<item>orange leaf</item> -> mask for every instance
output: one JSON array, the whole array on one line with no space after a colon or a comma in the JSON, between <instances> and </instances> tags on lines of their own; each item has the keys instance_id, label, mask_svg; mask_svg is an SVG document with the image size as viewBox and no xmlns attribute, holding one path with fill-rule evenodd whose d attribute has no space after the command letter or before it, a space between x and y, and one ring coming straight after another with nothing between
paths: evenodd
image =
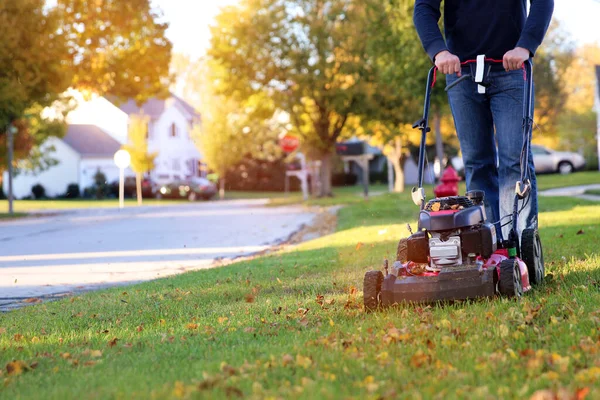
<instances>
[{"instance_id":1,"label":"orange leaf","mask_svg":"<svg viewBox=\"0 0 600 400\"><path fill-rule=\"evenodd\" d=\"M355 249L357 251L361 250L360 249L363 245L363 243L362 242L358 242Z\"/></svg>"},{"instance_id":2,"label":"orange leaf","mask_svg":"<svg viewBox=\"0 0 600 400\"><path fill-rule=\"evenodd\" d=\"M194 323L188 323L186 327L190 330L194 330L198 328L198 324Z\"/></svg>"},{"instance_id":3,"label":"orange leaf","mask_svg":"<svg viewBox=\"0 0 600 400\"><path fill-rule=\"evenodd\" d=\"M143 324L139 325L136 329L137 332L142 332L144 328L143 329Z\"/></svg>"},{"instance_id":4,"label":"orange leaf","mask_svg":"<svg viewBox=\"0 0 600 400\"><path fill-rule=\"evenodd\" d=\"M40 303L42 300L38 298L29 298L23 301L26 303Z\"/></svg>"},{"instance_id":5,"label":"orange leaf","mask_svg":"<svg viewBox=\"0 0 600 400\"><path fill-rule=\"evenodd\" d=\"M255 299L254 295L249 293L245 295L245 301L248 303L253 303Z\"/></svg>"},{"instance_id":6,"label":"orange leaf","mask_svg":"<svg viewBox=\"0 0 600 400\"><path fill-rule=\"evenodd\" d=\"M590 391L589 387L584 387L586 388L578 389L576 392L576 400L584 400L589 393Z\"/></svg>"},{"instance_id":7,"label":"orange leaf","mask_svg":"<svg viewBox=\"0 0 600 400\"><path fill-rule=\"evenodd\" d=\"M114 347L117 343L119 339L115 337L113 339L109 341L108 345L110 346L108 347Z\"/></svg>"}]
</instances>

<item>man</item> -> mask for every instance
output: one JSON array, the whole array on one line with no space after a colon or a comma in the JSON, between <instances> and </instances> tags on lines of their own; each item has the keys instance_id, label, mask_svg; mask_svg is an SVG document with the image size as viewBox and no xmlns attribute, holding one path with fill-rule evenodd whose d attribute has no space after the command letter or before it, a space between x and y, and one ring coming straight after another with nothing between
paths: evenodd
<instances>
[{"instance_id":1,"label":"man","mask_svg":"<svg viewBox=\"0 0 600 400\"><path fill-rule=\"evenodd\" d=\"M418 34L427 53L441 72L447 75L447 84L451 83L464 73L472 73L472 65L461 66L461 62L475 59L480 55L503 62L492 65L487 80L491 85L484 94L479 94L476 83L469 79L462 82L448 92L449 101L462 151L468 190L484 190L486 197L486 208L488 219L495 223L500 234L501 218L512 214L516 182L520 180L520 157L522 145L522 125L524 82L522 68L525 61L534 56L546 33L552 16L554 5L553 0L531 0L530 11L527 16L527 0L446 0L444 6L445 41L438 26L441 0L415 0L414 21ZM519 217L518 232L526 228L537 228L537 188L532 155L530 151L529 162L531 187L530 198ZM503 239L508 239L508 225L502 234Z\"/></svg>"}]
</instances>

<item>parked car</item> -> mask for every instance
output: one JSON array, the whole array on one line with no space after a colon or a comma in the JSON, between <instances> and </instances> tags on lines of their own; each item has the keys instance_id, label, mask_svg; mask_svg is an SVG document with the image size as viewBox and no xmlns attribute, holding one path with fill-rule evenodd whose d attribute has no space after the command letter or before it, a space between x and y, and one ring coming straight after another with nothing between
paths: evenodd
<instances>
[{"instance_id":1,"label":"parked car","mask_svg":"<svg viewBox=\"0 0 600 400\"><path fill-rule=\"evenodd\" d=\"M532 145L532 150L536 172L543 173L547 173L558 172L562 174L568 174L581 169L585 166L585 159L579 154L572 152L563 152L551 150L539 145Z\"/></svg>"},{"instance_id":2,"label":"parked car","mask_svg":"<svg viewBox=\"0 0 600 400\"><path fill-rule=\"evenodd\" d=\"M531 146L534 164L536 173L555 173L568 174L581 169L585 166L585 159L580 154L572 152L567 152L555 151L539 145L533 145ZM460 173L463 174L464 165L461 157L454 157L451 161L452 166Z\"/></svg>"},{"instance_id":3,"label":"parked car","mask_svg":"<svg viewBox=\"0 0 600 400\"><path fill-rule=\"evenodd\" d=\"M193 179L176 181L160 186L156 196L158 198L185 199L192 201L200 199L209 200L214 197L217 191L217 188L215 184L204 178L191 178Z\"/></svg>"},{"instance_id":4,"label":"parked car","mask_svg":"<svg viewBox=\"0 0 600 400\"><path fill-rule=\"evenodd\" d=\"M156 184L148 178L143 178L141 183L142 191L142 198L151 198L155 197L156 189ZM125 177L124 184L124 196L127 198L135 198L137 194L136 183L136 177ZM119 192L119 182L118 180L111 183L109 190L110 194L118 198Z\"/></svg>"}]
</instances>

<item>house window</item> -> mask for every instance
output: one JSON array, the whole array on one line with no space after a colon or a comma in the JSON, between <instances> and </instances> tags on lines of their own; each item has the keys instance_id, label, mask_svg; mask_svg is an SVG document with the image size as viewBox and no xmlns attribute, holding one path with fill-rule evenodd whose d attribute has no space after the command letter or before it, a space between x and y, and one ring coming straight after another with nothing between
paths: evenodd
<instances>
[{"instance_id":1,"label":"house window","mask_svg":"<svg viewBox=\"0 0 600 400\"><path fill-rule=\"evenodd\" d=\"M170 137L177 137L178 135L178 129L175 123L173 123L170 128Z\"/></svg>"}]
</instances>

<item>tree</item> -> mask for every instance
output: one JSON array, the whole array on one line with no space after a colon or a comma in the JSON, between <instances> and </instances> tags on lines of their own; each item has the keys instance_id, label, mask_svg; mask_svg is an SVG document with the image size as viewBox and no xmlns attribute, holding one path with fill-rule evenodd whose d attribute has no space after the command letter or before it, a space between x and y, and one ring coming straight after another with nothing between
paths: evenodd
<instances>
[{"instance_id":1,"label":"tree","mask_svg":"<svg viewBox=\"0 0 600 400\"><path fill-rule=\"evenodd\" d=\"M110 94L122 100L135 99L138 104L143 104L149 97L166 97L171 79L169 72L172 44L166 37L167 23L159 22L161 15L158 9L152 7L150 0L57 0L56 11L60 17L60 28L68 42L73 66L73 86L101 94Z\"/></svg>"},{"instance_id":2,"label":"tree","mask_svg":"<svg viewBox=\"0 0 600 400\"><path fill-rule=\"evenodd\" d=\"M227 70L231 78L221 89L222 94L239 97L243 100L258 93L263 93L274 101L275 106L289 115L293 131L303 139L303 147L310 149L310 155L322 161L321 195L331 195L331 170L332 153L349 117L364 108L370 88L368 81L371 71L370 65L366 59L366 27L368 22L363 2L356 0L297 0L292 3L286 0L242 0L239 6L225 8L217 18L213 31L210 56Z\"/></svg>"},{"instance_id":3,"label":"tree","mask_svg":"<svg viewBox=\"0 0 600 400\"><path fill-rule=\"evenodd\" d=\"M50 135L60 135L64 133L64 126L61 121L43 118L40 113L43 108L61 99L61 95L69 86L72 77L69 71L72 65L72 61L65 35L60 32L60 17L55 9L44 9L44 0L5 0L0 3L0 52L4 57L0 57L0 156L1 162L0 173L6 168L6 128L12 124L18 128L15 140L15 161L28 157L33 149ZM33 164L37 162L36 157L30 157Z\"/></svg>"},{"instance_id":4,"label":"tree","mask_svg":"<svg viewBox=\"0 0 600 400\"><path fill-rule=\"evenodd\" d=\"M19 128L15 141L16 159L22 167L41 168L51 165L53 161L49 155L42 152L40 146L48 136L61 136L65 133L64 117L69 99L61 96L68 87L88 89L100 94L111 94L121 99L134 98L141 104L149 97L165 94L170 80L169 69L171 45L165 36L166 24L157 22L159 15L150 5L149 0L133 0L125 2L116 0L57 0L55 5L49 5L43 0L3 0L0 4L0 63L0 154L6 155L6 127L11 123ZM40 111L58 102L63 103L55 108L65 110L54 118L46 118ZM0 173L6 166L5 161L0 167Z\"/></svg>"},{"instance_id":5,"label":"tree","mask_svg":"<svg viewBox=\"0 0 600 400\"><path fill-rule=\"evenodd\" d=\"M155 160L159 153L148 153L148 129L149 117L142 115L132 115L129 119L128 138L130 142L122 147L129 152L131 159L131 168L136 174L136 193L138 205L142 205L142 190L141 183L143 174L155 168Z\"/></svg>"}]
</instances>

